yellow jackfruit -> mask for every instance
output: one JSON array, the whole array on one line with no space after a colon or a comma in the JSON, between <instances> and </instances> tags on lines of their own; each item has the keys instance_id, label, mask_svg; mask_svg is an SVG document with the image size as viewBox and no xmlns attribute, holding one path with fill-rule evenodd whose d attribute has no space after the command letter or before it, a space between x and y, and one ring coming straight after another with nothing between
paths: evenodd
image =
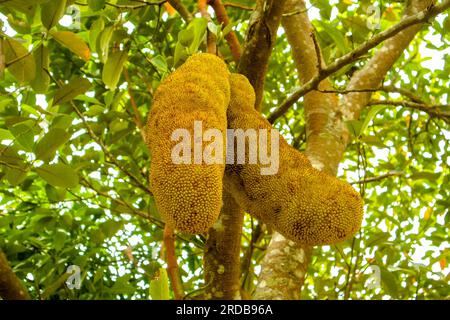
<instances>
[{"instance_id":1,"label":"yellow jackfruit","mask_svg":"<svg viewBox=\"0 0 450 320\"><path fill-rule=\"evenodd\" d=\"M280 136L279 143L279 164L278 173L271 175L261 175L261 164L233 164L227 165L224 181L226 187L232 194L240 205L249 213L259 218L289 239L301 244L316 245L333 244L344 240L352 236L360 227L362 219L363 210L361 197L349 184L323 172L313 168L306 156L293 148ZM230 78L231 86L231 93L230 104L227 111L228 127L234 129L259 129L274 130L268 121L263 118L254 108L255 95L252 87L245 76L233 74ZM268 138L267 145L271 144Z\"/></svg>"},{"instance_id":2,"label":"yellow jackfruit","mask_svg":"<svg viewBox=\"0 0 450 320\"><path fill-rule=\"evenodd\" d=\"M172 158L172 151L179 141L172 141L172 134L178 129L186 129L191 134L192 146L195 138L197 143L198 137L194 136L194 123L201 120L202 130L217 129L222 132L226 132L226 110L229 103L230 91L229 72L225 63L219 58L210 54L197 54L192 56L163 82L155 92L153 104L147 124L147 142L152 156L150 174L150 182L158 210L169 226L179 231L194 234L206 232L214 223L217 219L222 205L222 182L225 166L225 153L219 155L224 160L219 164L196 163L194 157L195 152L191 152L189 163L175 164Z\"/></svg>"}]
</instances>

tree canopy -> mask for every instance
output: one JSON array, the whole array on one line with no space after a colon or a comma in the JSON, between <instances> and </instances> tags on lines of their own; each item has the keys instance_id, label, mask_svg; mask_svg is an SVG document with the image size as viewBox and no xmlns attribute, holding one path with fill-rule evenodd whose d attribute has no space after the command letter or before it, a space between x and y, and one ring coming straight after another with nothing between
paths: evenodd
<instances>
[{"instance_id":1,"label":"tree canopy","mask_svg":"<svg viewBox=\"0 0 450 320\"><path fill-rule=\"evenodd\" d=\"M294 244L287 245L284 260L277 260L273 239L279 235L251 216L244 215L237 262L240 297L267 298L257 291L270 283L263 270L271 270L270 263L282 261L296 287L293 296L287 293L279 298L326 299L444 299L450 297L450 231L450 129L450 32L449 1L356 1L286 0L282 1L240 0L221 1L79 0L0 0L1 47L0 52L0 263L8 263L32 299L176 299L168 257L175 256L184 298L204 298L214 279L204 280L210 235L175 234L174 240L166 234L149 186L150 155L145 142L145 124L155 90L164 79L193 53L213 50L227 62L231 71L245 74L254 85L262 112L296 150L305 151L315 165L351 183L365 201L363 227L353 238L337 245L298 249ZM80 287L70 289L65 283L75 275L67 269L74 265L80 273ZM327 116L321 120L314 117L322 112ZM299 265L294 263L301 249Z\"/></svg>"}]
</instances>

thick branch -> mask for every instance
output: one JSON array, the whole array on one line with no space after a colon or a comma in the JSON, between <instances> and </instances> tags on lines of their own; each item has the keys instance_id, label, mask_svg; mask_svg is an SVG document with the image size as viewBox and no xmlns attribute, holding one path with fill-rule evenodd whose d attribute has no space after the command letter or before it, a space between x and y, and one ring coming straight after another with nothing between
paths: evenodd
<instances>
[{"instance_id":1,"label":"thick branch","mask_svg":"<svg viewBox=\"0 0 450 320\"><path fill-rule=\"evenodd\" d=\"M320 74L311 79L284 101L269 117L269 122L273 123L287 111L295 103L303 96L307 93L317 88L320 82L349 64L355 61L370 50L386 40L393 37L409 27L424 23L450 8L450 0L447 0L436 6L430 6L425 10L406 17L400 22L394 26L376 35L356 49L351 52L346 54L332 63L322 70Z\"/></svg>"},{"instance_id":2,"label":"thick branch","mask_svg":"<svg viewBox=\"0 0 450 320\"><path fill-rule=\"evenodd\" d=\"M278 233L274 233L262 263L262 269L257 289L255 293L255 299L299 299L311 252L311 247L298 245L286 239ZM320 49L314 37L314 30L308 17L304 0L287 0L285 7L285 12L300 12L295 15L285 15L282 20L282 24L285 30L300 79L303 84L312 78L318 75L323 66ZM321 133L326 132L331 112L337 108L338 104L336 94L324 94L317 91L311 91L305 97L305 112L307 125L308 147L308 156L312 163L327 163L328 157L334 153L323 153L321 147L328 142L329 138ZM328 80L324 80L318 85L321 90L331 90L332 86Z\"/></svg>"},{"instance_id":3,"label":"thick branch","mask_svg":"<svg viewBox=\"0 0 450 320\"><path fill-rule=\"evenodd\" d=\"M251 17L246 41L240 62L238 68L238 72L246 76L254 88L256 95L255 107L259 110L262 102L265 79L268 68L268 63L276 38L278 28L280 24L284 6L286 0L258 0L256 8Z\"/></svg>"},{"instance_id":4,"label":"thick branch","mask_svg":"<svg viewBox=\"0 0 450 320\"><path fill-rule=\"evenodd\" d=\"M31 299L27 290L23 285L21 281L15 274L11 268L8 262L5 254L0 249L0 297L5 300L29 300Z\"/></svg>"},{"instance_id":5,"label":"thick branch","mask_svg":"<svg viewBox=\"0 0 450 320\"><path fill-rule=\"evenodd\" d=\"M206 244L204 259L205 269L205 282L208 284L206 290L207 296L212 299L220 299L231 300L240 298L240 259L241 237L243 221L243 212L228 192L224 191L223 196L224 205L219 219L210 231Z\"/></svg>"},{"instance_id":6,"label":"thick branch","mask_svg":"<svg viewBox=\"0 0 450 320\"><path fill-rule=\"evenodd\" d=\"M254 295L254 299L269 300L276 300L285 299L298 300L300 297L300 288L302 287L311 255L311 247L301 247L293 242L286 239L278 233L274 233L262 263L262 270L259 279L258 285Z\"/></svg>"}]
</instances>

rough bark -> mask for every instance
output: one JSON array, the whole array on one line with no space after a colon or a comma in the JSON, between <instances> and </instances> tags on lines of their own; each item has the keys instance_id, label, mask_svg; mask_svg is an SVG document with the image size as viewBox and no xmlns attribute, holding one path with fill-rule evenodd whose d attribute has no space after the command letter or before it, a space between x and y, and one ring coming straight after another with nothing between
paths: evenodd
<instances>
[{"instance_id":1,"label":"rough bark","mask_svg":"<svg viewBox=\"0 0 450 320\"><path fill-rule=\"evenodd\" d=\"M210 299L222 299L229 300L240 299L240 256L241 238L243 219L243 212L228 192L224 191L223 196L224 205L219 219L210 231L208 237L205 248L204 263L205 267L206 297Z\"/></svg>"},{"instance_id":2,"label":"rough bark","mask_svg":"<svg viewBox=\"0 0 450 320\"><path fill-rule=\"evenodd\" d=\"M299 299L312 248L308 246L302 246L286 239L276 232L270 243L265 257L262 263L262 269L257 289L255 293L255 298L262 299ZM326 94L316 91L312 91L305 95L304 105L307 127L307 155L312 164L319 169L335 174L337 166L336 156L344 147L337 144L333 134L332 128L328 125L330 116L335 112L338 106L338 100L335 94ZM285 13L302 12L298 14L286 16L281 20L291 47L294 60L302 83L306 83L319 73L319 61L321 69L323 63L320 52L314 40L313 29L308 17L304 0L287 0L285 7ZM319 85L319 89L324 90L332 89L331 83L327 80L323 80ZM325 153L324 150L332 150Z\"/></svg>"},{"instance_id":3,"label":"rough bark","mask_svg":"<svg viewBox=\"0 0 450 320\"><path fill-rule=\"evenodd\" d=\"M310 92L305 97L304 105L307 123L307 154L313 165L322 170L335 174L344 152L349 139L344 120L355 119L370 100L370 93L352 93L347 95L341 106L335 96L319 92ZM298 299L304 279L304 271L307 267L308 259L304 259L300 262L294 263L301 256L305 249L275 234L270 244L262 264L262 269L260 281L255 296L261 299ZM407 29L388 40L360 72L354 75L350 82L348 89L372 88L377 88L394 63L398 59L420 29L422 25L416 25ZM293 56L301 79L304 83L317 75L318 69L317 47L310 35L310 23L305 13L283 18L283 24L289 41L293 50ZM407 16L428 7L430 1L412 0L406 12ZM286 4L287 11L301 10L305 7L303 0L289 0ZM319 89L331 86L326 82L321 82ZM281 264L285 268L278 268Z\"/></svg>"},{"instance_id":4,"label":"rough bark","mask_svg":"<svg viewBox=\"0 0 450 320\"><path fill-rule=\"evenodd\" d=\"M5 254L0 249L0 297L5 300L30 300L29 294L27 290L23 285L21 281L15 274L11 268L8 262Z\"/></svg>"},{"instance_id":5,"label":"rough bark","mask_svg":"<svg viewBox=\"0 0 450 320\"><path fill-rule=\"evenodd\" d=\"M251 17L249 24L249 29L239 65L238 72L246 76L254 88L256 95L255 107L258 111L262 102L265 79L268 67L268 63L276 38L278 28L280 24L283 11L284 4L286 0L257 0L256 8Z\"/></svg>"}]
</instances>

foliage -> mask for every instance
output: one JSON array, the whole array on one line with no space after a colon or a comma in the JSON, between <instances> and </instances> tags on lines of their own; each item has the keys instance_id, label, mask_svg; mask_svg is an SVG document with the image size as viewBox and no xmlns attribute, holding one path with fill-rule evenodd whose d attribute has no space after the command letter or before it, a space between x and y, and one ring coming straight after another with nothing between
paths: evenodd
<instances>
[{"instance_id":1,"label":"foliage","mask_svg":"<svg viewBox=\"0 0 450 320\"><path fill-rule=\"evenodd\" d=\"M142 138L142 126L152 103L152 95L162 79L193 52L205 50L206 20L197 18L188 25L166 5L140 1L82 1L14 0L0 5L0 23L7 27L1 35L6 67L0 87L0 246L34 298L51 299L128 299L167 298L167 277L161 247L163 225L148 187L149 153ZM423 112L402 107L387 107L380 110L367 110L362 114L363 129L348 149L340 171L341 176L350 182L361 181L391 172L399 173L385 179L353 185L364 195L366 210L364 226L355 238L338 245L315 248L302 297L324 299L373 299L392 298L413 299L448 298L450 294L449 251L450 203L449 191L450 132L446 123ZM442 54L450 41L448 30L449 18L447 13L417 38L386 78L385 82L413 92L428 103L450 104L450 55ZM314 22L325 59L329 62L350 51L379 31L367 27L369 1L312 1L311 12L319 12ZM298 86L296 73L285 36L281 33L270 61L263 112L267 115ZM203 286L202 261L203 237L178 234L177 249L185 289L193 294ZM299 151L305 148L305 124L301 100L276 123L278 129ZM252 250L251 262L243 272L244 286L249 293L253 290L269 235L265 234ZM230 5L227 10L240 40L245 39L250 11ZM398 22L404 3L396 2L382 6L381 30ZM73 264L81 268L82 286L80 290L69 290L64 284L67 268ZM370 59L370 54L331 77L337 89L342 88L351 73ZM248 252L250 240L261 228L256 221L246 217L242 252ZM207 27L218 33L220 52L233 70L232 57L217 23ZM378 266L381 273L381 288L369 289L370 266ZM442 65L432 69L427 51L442 58ZM194 1L183 1L190 13L197 11ZM250 7L253 1L224 1ZM399 98L393 93L377 92L380 97Z\"/></svg>"}]
</instances>

